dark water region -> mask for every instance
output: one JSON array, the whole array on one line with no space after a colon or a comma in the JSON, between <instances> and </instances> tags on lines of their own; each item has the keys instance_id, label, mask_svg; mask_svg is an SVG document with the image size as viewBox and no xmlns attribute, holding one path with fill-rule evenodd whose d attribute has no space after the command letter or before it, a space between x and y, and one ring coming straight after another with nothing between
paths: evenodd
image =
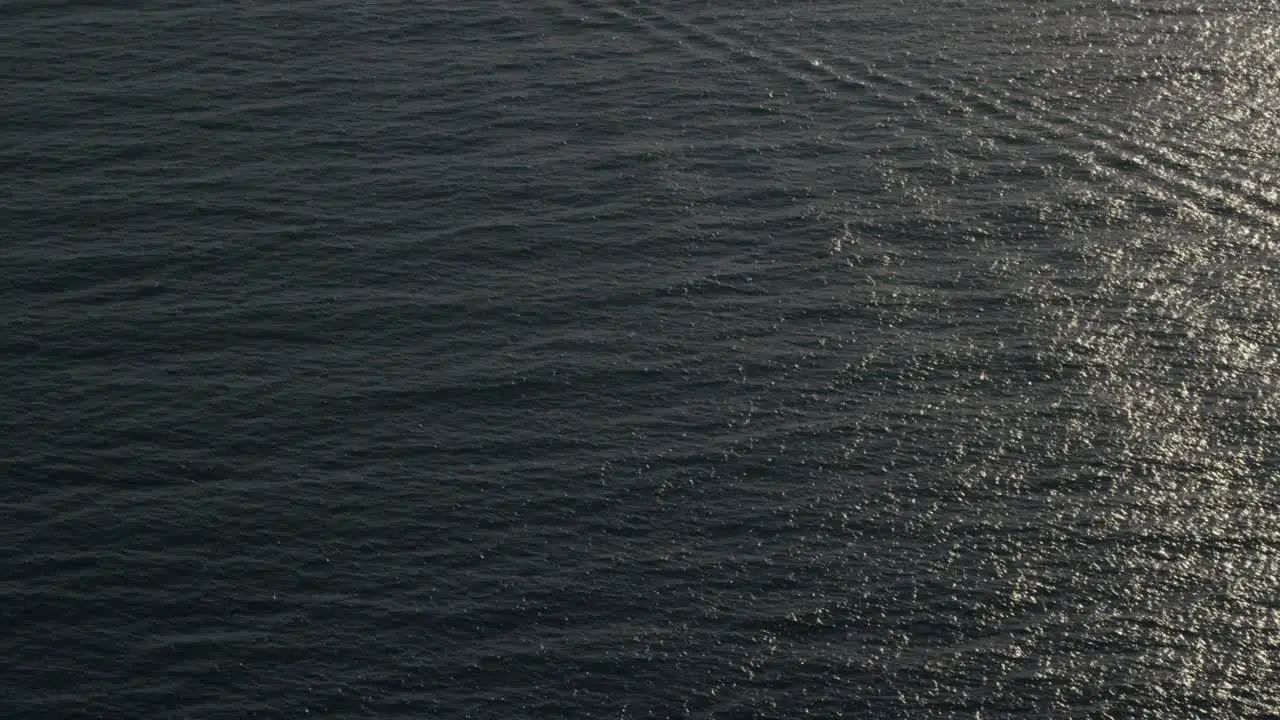
<instances>
[{"instance_id":1,"label":"dark water region","mask_svg":"<svg viewBox=\"0 0 1280 720\"><path fill-rule=\"evenodd\" d=\"M0 8L0 189L0 715L11 718L560 717L1260 717L1280 710L1280 521L1277 517L1280 168L1280 19L1271 3L1152 0L735 3L599 0L452 5L375 1L140 5L7 3Z\"/></svg>"}]
</instances>

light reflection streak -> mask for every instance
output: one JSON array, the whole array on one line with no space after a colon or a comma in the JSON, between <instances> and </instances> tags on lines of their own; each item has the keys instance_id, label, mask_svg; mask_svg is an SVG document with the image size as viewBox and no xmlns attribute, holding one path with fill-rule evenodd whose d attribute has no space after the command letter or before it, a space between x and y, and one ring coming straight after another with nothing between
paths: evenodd
<instances>
[{"instance_id":1,"label":"light reflection streak","mask_svg":"<svg viewBox=\"0 0 1280 720\"><path fill-rule=\"evenodd\" d=\"M1107 481L1104 495L1064 508L1063 527L1087 528L1082 539L1099 558L1098 575L1081 581L1095 585L1096 603L1074 622L1119 646L1130 645L1128 672L1114 682L1147 684L1173 707L1229 708L1237 712L1272 712L1280 700L1275 659L1280 657L1280 573L1275 448L1280 440L1280 402L1275 389L1280 333L1280 256L1270 222L1174 195L1155 199L1171 212L1152 214L1141 172L1108 174L1104 189L1080 187L1083 196L1108 195L1107 204L1123 208L1113 223L1077 230L1099 283L1092 298L1077 298L1059 339L1061 352L1080 369L1074 392L1089 399L1078 423L1075 447ZM1133 106L1134 131L1201 160L1193 175L1225 186L1238 177L1275 178L1280 121L1268 108L1280 106L1275 62L1280 53L1276 32L1251 13L1203 24L1182 58L1213 69L1211 75L1164 73L1169 80Z\"/></svg>"}]
</instances>

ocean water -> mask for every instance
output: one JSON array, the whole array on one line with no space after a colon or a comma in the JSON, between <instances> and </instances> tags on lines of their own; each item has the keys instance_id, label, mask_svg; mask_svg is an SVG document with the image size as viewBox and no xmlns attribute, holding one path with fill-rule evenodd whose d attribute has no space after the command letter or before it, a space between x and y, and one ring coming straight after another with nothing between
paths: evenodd
<instances>
[{"instance_id":1,"label":"ocean water","mask_svg":"<svg viewBox=\"0 0 1280 720\"><path fill-rule=\"evenodd\" d=\"M0 10L0 708L3 718L996 718L1262 717L1280 711L1280 292L1280 18L1273 2L1156 0L728 1L555 0L548 2L247 1L231 3L5 3Z\"/></svg>"}]
</instances>

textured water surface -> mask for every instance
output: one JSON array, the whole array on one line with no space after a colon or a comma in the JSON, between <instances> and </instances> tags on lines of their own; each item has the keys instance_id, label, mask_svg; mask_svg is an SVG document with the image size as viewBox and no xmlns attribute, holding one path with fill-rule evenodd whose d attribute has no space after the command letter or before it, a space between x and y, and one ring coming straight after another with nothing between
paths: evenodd
<instances>
[{"instance_id":1,"label":"textured water surface","mask_svg":"<svg viewBox=\"0 0 1280 720\"><path fill-rule=\"evenodd\" d=\"M868 717L1255 717L1280 711L1279 463L1280 18L1271 3L1151 1L691 3L600 0L446 5L373 1L112 6L9 3L0 8L0 386L0 698L4 717Z\"/></svg>"}]
</instances>

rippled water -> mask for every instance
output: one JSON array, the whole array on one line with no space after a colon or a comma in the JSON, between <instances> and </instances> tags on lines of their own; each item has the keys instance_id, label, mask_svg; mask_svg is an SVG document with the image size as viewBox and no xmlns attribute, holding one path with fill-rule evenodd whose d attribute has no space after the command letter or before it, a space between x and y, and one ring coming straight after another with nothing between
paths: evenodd
<instances>
[{"instance_id":1,"label":"rippled water","mask_svg":"<svg viewBox=\"0 0 1280 720\"><path fill-rule=\"evenodd\" d=\"M1280 172L1280 19L1271 3L1158 1L692 3L591 0L445 6L377 1L126 6L9 4L1 8L0 160L7 169L0 218L0 710L5 717L1027 717L1255 717L1280 712L1280 524L1277 508Z\"/></svg>"}]
</instances>

